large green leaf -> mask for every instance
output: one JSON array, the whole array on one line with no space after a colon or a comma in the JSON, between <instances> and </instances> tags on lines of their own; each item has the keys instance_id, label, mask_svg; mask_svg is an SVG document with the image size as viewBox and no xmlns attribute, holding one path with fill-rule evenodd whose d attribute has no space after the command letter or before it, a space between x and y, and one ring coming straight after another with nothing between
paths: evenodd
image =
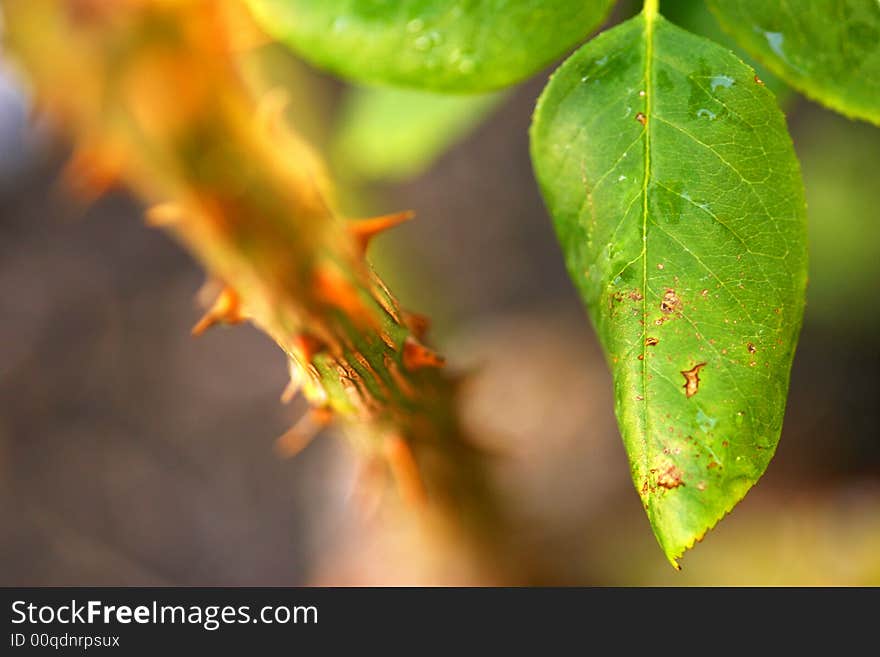
<instances>
[{"instance_id":1,"label":"large green leaf","mask_svg":"<svg viewBox=\"0 0 880 657\"><path fill-rule=\"evenodd\" d=\"M707 0L722 26L736 38L742 46L790 84L810 97L850 117L864 119L880 125L880 0L812 0L795 4L790 0Z\"/></svg>"},{"instance_id":2,"label":"large green leaf","mask_svg":"<svg viewBox=\"0 0 880 657\"><path fill-rule=\"evenodd\" d=\"M614 0L248 0L255 15L266 30L310 61L348 78L367 83L386 83L442 91L486 91L505 87L528 77L584 40L605 16Z\"/></svg>"},{"instance_id":3,"label":"large green leaf","mask_svg":"<svg viewBox=\"0 0 880 657\"><path fill-rule=\"evenodd\" d=\"M453 145L468 135L506 97L504 92L474 95L453 95L387 87L375 88L352 88L346 96L333 149L336 168L343 174L374 180L399 181L417 176L429 168L437 158Z\"/></svg>"},{"instance_id":4,"label":"large green leaf","mask_svg":"<svg viewBox=\"0 0 880 657\"><path fill-rule=\"evenodd\" d=\"M533 165L566 255L568 268L588 307L614 374L617 415L635 483L660 544L672 563L744 496L765 470L777 445L782 423L792 359L803 314L806 271L805 203L799 169L782 115L771 93L755 79L755 72L723 47L679 29L654 12L649 2L647 11L603 34L577 51L554 75L538 103L531 132Z\"/></svg>"}]
</instances>

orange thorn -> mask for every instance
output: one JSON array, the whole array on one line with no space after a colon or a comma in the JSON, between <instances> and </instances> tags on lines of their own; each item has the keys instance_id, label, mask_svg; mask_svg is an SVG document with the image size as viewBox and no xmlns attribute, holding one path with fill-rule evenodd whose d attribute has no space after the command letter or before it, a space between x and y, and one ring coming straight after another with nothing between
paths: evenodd
<instances>
[{"instance_id":1,"label":"orange thorn","mask_svg":"<svg viewBox=\"0 0 880 657\"><path fill-rule=\"evenodd\" d=\"M71 194L82 203L86 205L91 204L114 186L119 179L121 168L120 158L113 155L108 148L103 148L99 146L81 146L76 148L65 165L61 173L61 182Z\"/></svg>"},{"instance_id":2,"label":"orange thorn","mask_svg":"<svg viewBox=\"0 0 880 657\"><path fill-rule=\"evenodd\" d=\"M289 359L289 372L290 378L281 395L281 403L286 404L293 400L298 392L302 384L302 375L298 364L293 359Z\"/></svg>"},{"instance_id":3,"label":"orange thorn","mask_svg":"<svg viewBox=\"0 0 880 657\"><path fill-rule=\"evenodd\" d=\"M349 230L356 241L362 253L365 253L373 237L385 231L412 219L415 215L414 211L408 210L402 212L384 215L372 218L361 220L356 220L348 224Z\"/></svg>"},{"instance_id":4,"label":"orange thorn","mask_svg":"<svg viewBox=\"0 0 880 657\"><path fill-rule=\"evenodd\" d=\"M190 333L196 337L202 335L207 329L221 322L232 324L236 324L242 322L245 318L241 315L240 308L240 302L237 294L231 287L227 286L222 289L211 307L193 327Z\"/></svg>"},{"instance_id":5,"label":"orange thorn","mask_svg":"<svg viewBox=\"0 0 880 657\"><path fill-rule=\"evenodd\" d=\"M333 418L333 412L328 408L313 408L304 415L286 432L276 440L275 451L282 458L290 458L295 456L307 447L321 430L330 424Z\"/></svg>"},{"instance_id":6,"label":"orange thorn","mask_svg":"<svg viewBox=\"0 0 880 657\"><path fill-rule=\"evenodd\" d=\"M400 435L391 435L386 437L383 446L384 454L396 483L402 500L407 504L416 507L424 506L427 501L427 492L423 482L413 453L407 442Z\"/></svg>"},{"instance_id":7,"label":"orange thorn","mask_svg":"<svg viewBox=\"0 0 880 657\"><path fill-rule=\"evenodd\" d=\"M314 278L314 286L317 297L326 304L339 308L354 322L373 326L377 323L361 299L355 286L337 269L325 266L319 266L316 270Z\"/></svg>"},{"instance_id":8,"label":"orange thorn","mask_svg":"<svg viewBox=\"0 0 880 657\"><path fill-rule=\"evenodd\" d=\"M403 311L402 316L404 324L413 334L417 340L423 340L430 329L430 319L424 315L407 311Z\"/></svg>"},{"instance_id":9,"label":"orange thorn","mask_svg":"<svg viewBox=\"0 0 880 657\"><path fill-rule=\"evenodd\" d=\"M155 227L165 227L173 225L179 222L183 216L183 208L177 203L170 202L168 203L161 203L153 206L148 209L145 214L145 220L148 226Z\"/></svg>"},{"instance_id":10,"label":"orange thorn","mask_svg":"<svg viewBox=\"0 0 880 657\"><path fill-rule=\"evenodd\" d=\"M403 351L403 363L406 368L411 371L427 367L439 368L445 366L445 359L430 349L422 345L411 336L405 339Z\"/></svg>"},{"instance_id":11,"label":"orange thorn","mask_svg":"<svg viewBox=\"0 0 880 657\"><path fill-rule=\"evenodd\" d=\"M317 338L309 334L304 333L294 337L292 341L292 346L302 357L304 366L309 364L317 354L325 350L325 345Z\"/></svg>"}]
</instances>

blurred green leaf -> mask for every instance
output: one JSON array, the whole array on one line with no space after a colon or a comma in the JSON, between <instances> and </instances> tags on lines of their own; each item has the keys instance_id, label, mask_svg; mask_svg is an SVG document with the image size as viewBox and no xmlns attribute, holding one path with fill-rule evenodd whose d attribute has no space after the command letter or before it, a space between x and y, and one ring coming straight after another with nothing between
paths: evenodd
<instances>
[{"instance_id":1,"label":"blurred green leaf","mask_svg":"<svg viewBox=\"0 0 880 657\"><path fill-rule=\"evenodd\" d=\"M799 169L783 117L771 92L754 80L754 71L723 47L679 29L655 13L650 2L644 13L604 33L580 49L556 72L538 102L531 134L533 164L566 256L568 268L587 305L614 373L617 415L635 483L658 540L672 563L738 502L764 472L777 446L783 418L791 364L803 313L807 263L805 203Z\"/></svg>"},{"instance_id":2,"label":"blurred green leaf","mask_svg":"<svg viewBox=\"0 0 880 657\"><path fill-rule=\"evenodd\" d=\"M763 0L707 0L722 26L737 39L742 46L790 84L810 97L849 117L864 119L880 125L880 3L876 0L815 0L793 6L788 3Z\"/></svg>"},{"instance_id":3,"label":"blurred green leaf","mask_svg":"<svg viewBox=\"0 0 880 657\"><path fill-rule=\"evenodd\" d=\"M600 24L614 0L455 0L248 0L255 14L265 29L309 61L350 79L366 83L384 83L440 91L473 92L499 89L524 80L581 42Z\"/></svg>"},{"instance_id":4,"label":"blurred green leaf","mask_svg":"<svg viewBox=\"0 0 880 657\"><path fill-rule=\"evenodd\" d=\"M710 11L704 0L679 0L675 2L668 2L663 5L663 13L665 18L688 31L710 39L731 50L746 63L755 68L757 74L770 90L774 92L781 107L785 107L795 96L790 88L767 68L758 62L740 47L735 39L722 29Z\"/></svg>"},{"instance_id":5,"label":"blurred green leaf","mask_svg":"<svg viewBox=\"0 0 880 657\"><path fill-rule=\"evenodd\" d=\"M446 150L469 134L505 97L503 93L463 96L444 95L412 90L388 88L357 88L350 90L345 100L333 152L337 170L344 174L371 180L401 180L414 177L422 173Z\"/></svg>"},{"instance_id":6,"label":"blurred green leaf","mask_svg":"<svg viewBox=\"0 0 880 657\"><path fill-rule=\"evenodd\" d=\"M810 278L807 313L811 322L833 327L837 331L874 335L880 318L880 305L875 301L880 295L880 242L872 232L877 216L876 187L865 182L880 168L880 132L870 125L855 123L825 111L816 111L803 117L795 138L803 169L808 201L810 230Z\"/></svg>"}]
</instances>

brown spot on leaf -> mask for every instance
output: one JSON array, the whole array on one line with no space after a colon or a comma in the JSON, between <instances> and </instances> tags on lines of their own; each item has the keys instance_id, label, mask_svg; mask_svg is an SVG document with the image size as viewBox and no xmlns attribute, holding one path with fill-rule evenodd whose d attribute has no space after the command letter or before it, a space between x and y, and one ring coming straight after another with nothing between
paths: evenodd
<instances>
[{"instance_id":1,"label":"brown spot on leaf","mask_svg":"<svg viewBox=\"0 0 880 657\"><path fill-rule=\"evenodd\" d=\"M658 344L659 343L659 339L655 337L648 336L645 340L645 346L654 346Z\"/></svg>"},{"instance_id":2,"label":"brown spot on leaf","mask_svg":"<svg viewBox=\"0 0 880 657\"><path fill-rule=\"evenodd\" d=\"M706 363L700 363L688 370L679 372L685 377L685 382L684 386L686 397L690 398L697 394L699 389L700 379L699 373L706 365Z\"/></svg>"},{"instance_id":3,"label":"brown spot on leaf","mask_svg":"<svg viewBox=\"0 0 880 657\"><path fill-rule=\"evenodd\" d=\"M681 301L674 290L668 287L665 292L660 305L660 310L668 315L681 309Z\"/></svg>"},{"instance_id":4,"label":"brown spot on leaf","mask_svg":"<svg viewBox=\"0 0 880 657\"><path fill-rule=\"evenodd\" d=\"M635 289L630 292L629 297L632 300L637 302L643 300L643 295L639 292L640 291Z\"/></svg>"},{"instance_id":5,"label":"brown spot on leaf","mask_svg":"<svg viewBox=\"0 0 880 657\"><path fill-rule=\"evenodd\" d=\"M659 270L663 270L664 269L664 265L662 263L658 263L657 265L657 269Z\"/></svg>"},{"instance_id":6,"label":"brown spot on leaf","mask_svg":"<svg viewBox=\"0 0 880 657\"><path fill-rule=\"evenodd\" d=\"M682 478L682 473L680 469L673 465L670 465L657 476L657 485L667 489L673 489L683 485Z\"/></svg>"},{"instance_id":7,"label":"brown spot on leaf","mask_svg":"<svg viewBox=\"0 0 880 657\"><path fill-rule=\"evenodd\" d=\"M646 115L642 112L638 112L635 117L635 118L641 125L645 126L647 123L647 119Z\"/></svg>"},{"instance_id":8,"label":"brown spot on leaf","mask_svg":"<svg viewBox=\"0 0 880 657\"><path fill-rule=\"evenodd\" d=\"M763 86L764 86L764 82L756 75L754 76L754 80L758 85Z\"/></svg>"},{"instance_id":9,"label":"brown spot on leaf","mask_svg":"<svg viewBox=\"0 0 880 657\"><path fill-rule=\"evenodd\" d=\"M757 349L753 343L749 342L748 344L747 342L747 348L748 352L752 354L756 353Z\"/></svg>"},{"instance_id":10,"label":"brown spot on leaf","mask_svg":"<svg viewBox=\"0 0 880 657\"><path fill-rule=\"evenodd\" d=\"M701 491L704 491L706 488L706 484L704 481L700 481L697 485L697 489Z\"/></svg>"}]
</instances>

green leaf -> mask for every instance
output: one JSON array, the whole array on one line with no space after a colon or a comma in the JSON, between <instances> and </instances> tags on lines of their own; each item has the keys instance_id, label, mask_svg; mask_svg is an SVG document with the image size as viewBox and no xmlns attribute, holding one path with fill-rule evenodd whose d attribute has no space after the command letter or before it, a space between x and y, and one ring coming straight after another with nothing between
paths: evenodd
<instances>
[{"instance_id":1,"label":"green leaf","mask_svg":"<svg viewBox=\"0 0 880 657\"><path fill-rule=\"evenodd\" d=\"M710 6L724 29L731 33L748 52L765 63L771 70L804 94L849 117L864 119L880 125L880 2L876 0L812 0L808 3L772 2L765 0L707 0Z\"/></svg>"},{"instance_id":2,"label":"green leaf","mask_svg":"<svg viewBox=\"0 0 880 657\"><path fill-rule=\"evenodd\" d=\"M755 79L754 71L724 48L679 29L655 13L650 2L645 12L601 35L580 49L556 72L538 102L531 133L533 165L564 250L569 271L587 305L613 371L617 416L637 489L661 547L672 563L739 501L765 471L780 437L791 364L803 313L806 272L805 203L799 169L783 117L771 93Z\"/></svg>"},{"instance_id":3,"label":"green leaf","mask_svg":"<svg viewBox=\"0 0 880 657\"><path fill-rule=\"evenodd\" d=\"M778 78L768 69L755 60L740 48L736 40L729 34L721 28L709 9L704 0L679 0L675 2L668 2L663 5L663 13L665 18L688 31L705 37L731 50L746 63L754 68L758 76L775 95L778 103L783 110L798 97L790 87Z\"/></svg>"},{"instance_id":4,"label":"green leaf","mask_svg":"<svg viewBox=\"0 0 880 657\"><path fill-rule=\"evenodd\" d=\"M809 208L810 266L810 282L806 315L808 322L836 338L856 343L876 334L880 328L880 305L872 300L880 298L880 240L871 237L876 214L876 188L865 184L865 172L880 171L880 131L865 123L857 123L828 112L817 112L802 123L797 145L803 170Z\"/></svg>"},{"instance_id":5,"label":"green leaf","mask_svg":"<svg viewBox=\"0 0 880 657\"><path fill-rule=\"evenodd\" d=\"M345 0L248 0L255 16L266 30L311 62L352 80L367 83L386 83L439 91L473 92L500 89L527 78L584 40L600 24L614 0Z\"/></svg>"},{"instance_id":6,"label":"green leaf","mask_svg":"<svg viewBox=\"0 0 880 657\"><path fill-rule=\"evenodd\" d=\"M421 174L446 150L469 134L506 96L502 93L471 95L446 95L405 89L387 88L358 88L350 90L344 102L340 125L333 150L338 169L344 173L374 180L404 180Z\"/></svg>"}]
</instances>

